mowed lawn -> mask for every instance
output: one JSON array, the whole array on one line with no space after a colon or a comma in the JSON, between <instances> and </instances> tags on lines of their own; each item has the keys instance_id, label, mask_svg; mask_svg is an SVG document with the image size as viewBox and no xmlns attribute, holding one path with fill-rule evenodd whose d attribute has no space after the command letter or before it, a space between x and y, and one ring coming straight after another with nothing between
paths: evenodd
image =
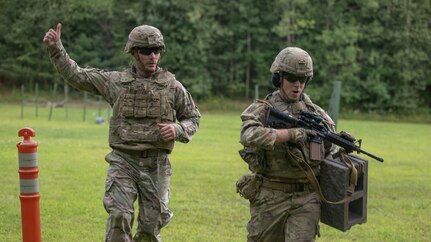
<instances>
[{"instance_id":1,"label":"mowed lawn","mask_svg":"<svg viewBox=\"0 0 431 242\"><path fill-rule=\"evenodd\" d=\"M16 136L22 127L32 127L36 132L35 140L39 142L38 150L42 239L46 241L103 241L107 215L103 207L104 183L108 165L104 160L105 154L109 152L107 123L100 125L94 123L98 109L87 109L87 121L83 122L83 108L69 108L67 120L64 109L54 109L52 120L48 121L48 108L39 108L39 117L35 117L35 108L25 107L24 119L20 119L20 105L0 104L0 241L13 242L22 240L19 192L18 160L16 144L23 139ZM338 131L345 130L363 139L363 149L384 158L384 163L369 159L369 186L367 223L353 227L347 232L342 232L322 224L320 241L429 241L431 237L431 165L429 153L431 145L431 125L365 121L339 120ZM174 213L174 219L162 232L163 241L206 241L227 242L246 241L246 225L249 217L248 202L235 193L235 183L240 176L248 172L246 164L240 158L237 151L242 147L239 143L240 113L216 114L203 112L200 129L190 144L177 143L171 158L174 173L171 180L171 193L170 208Z\"/></svg>"}]
</instances>

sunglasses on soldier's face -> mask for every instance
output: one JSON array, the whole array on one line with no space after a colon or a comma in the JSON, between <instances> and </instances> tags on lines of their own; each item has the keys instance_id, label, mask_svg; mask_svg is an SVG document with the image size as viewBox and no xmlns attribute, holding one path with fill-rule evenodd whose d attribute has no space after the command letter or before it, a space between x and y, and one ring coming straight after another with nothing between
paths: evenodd
<instances>
[{"instance_id":1,"label":"sunglasses on soldier's face","mask_svg":"<svg viewBox=\"0 0 431 242\"><path fill-rule=\"evenodd\" d=\"M143 55L147 55L145 56L151 55L151 53L157 54L161 53L162 49L163 48L157 47L153 47L151 48L138 48L139 53Z\"/></svg>"},{"instance_id":2,"label":"sunglasses on soldier's face","mask_svg":"<svg viewBox=\"0 0 431 242\"><path fill-rule=\"evenodd\" d=\"M285 73L284 71L283 76L283 78L287 80L288 82L295 83L297 81L298 81L302 84L306 83L307 82L309 78L307 77L303 77L297 76L289 73Z\"/></svg>"}]
</instances>

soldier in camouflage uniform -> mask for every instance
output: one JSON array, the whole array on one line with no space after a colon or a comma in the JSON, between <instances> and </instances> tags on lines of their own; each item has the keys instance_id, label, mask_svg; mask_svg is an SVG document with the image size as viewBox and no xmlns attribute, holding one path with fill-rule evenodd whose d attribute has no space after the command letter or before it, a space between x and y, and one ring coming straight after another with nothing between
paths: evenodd
<instances>
[{"instance_id":1,"label":"soldier in camouflage uniform","mask_svg":"<svg viewBox=\"0 0 431 242\"><path fill-rule=\"evenodd\" d=\"M330 117L303 92L307 83L313 76L312 60L308 53L299 48L289 47L282 50L276 57L270 69L273 74L272 81L277 90L270 94L263 100L257 100L246 109L241 115L242 123L240 135L240 142L246 147L240 153L247 162L253 174L243 176L237 183L237 188L240 194L250 200L250 210L251 218L247 226L248 234L248 241L266 241L270 242L287 241L313 241L319 232L320 204L320 199L310 183L304 170L298 167L307 162L317 177L321 160L310 153L310 136L314 135L313 131L300 128L276 129L265 127L266 107L271 106L281 111L297 117L302 110L319 114L325 118L324 122L330 129L334 130L334 124ZM317 145L317 157L324 157L330 154L335 147L328 143Z\"/></svg>"},{"instance_id":2,"label":"soldier in camouflage uniform","mask_svg":"<svg viewBox=\"0 0 431 242\"><path fill-rule=\"evenodd\" d=\"M69 84L78 89L100 95L113 107L113 115L110 121L109 144L112 150L105 158L109 165L106 182L106 190L103 202L106 210L109 214L106 229L106 241L132 241L132 227L134 218L134 203L137 198L139 202L138 227L133 241L160 241L160 230L169 223L173 215L168 208L170 177L172 173L169 156L174 146L174 141L189 142L199 127L200 114L189 92L176 80L174 75L158 66L161 54L165 49L162 33L156 28L145 24L135 28L130 32L125 49L136 60L131 68L124 71L107 71L91 68L81 68L68 55L61 43L61 24L57 24L57 30L51 29L45 34L43 41L46 45L52 62L55 68Z\"/></svg>"}]
</instances>

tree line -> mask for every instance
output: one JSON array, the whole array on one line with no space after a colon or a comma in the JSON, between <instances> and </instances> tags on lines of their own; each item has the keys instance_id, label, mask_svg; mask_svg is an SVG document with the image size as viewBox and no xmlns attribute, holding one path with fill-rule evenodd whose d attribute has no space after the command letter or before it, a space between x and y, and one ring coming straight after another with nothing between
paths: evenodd
<instances>
[{"instance_id":1,"label":"tree line","mask_svg":"<svg viewBox=\"0 0 431 242\"><path fill-rule=\"evenodd\" d=\"M43 88L62 81L53 69L42 41L43 36L50 26L55 28L58 21L62 23L62 36L63 44L70 55L82 67L88 66L110 70L120 70L129 67L132 61L123 51L129 32L136 26L143 24L153 25L161 30L165 39L166 49L160 64L177 75L176 76L198 100L219 96L231 98L253 98L257 85L262 94L273 90L269 68L278 52L288 46L298 46L309 52L314 62L314 77L306 91L323 107L328 106L334 80L342 81L342 109L383 112L402 111L431 107L430 33L431 0L347 0L343 1L327 0L235 0L201 0L197 1L175 0L37 0L5 1L0 9L0 89L23 85L31 86L38 82Z\"/></svg>"}]
</instances>

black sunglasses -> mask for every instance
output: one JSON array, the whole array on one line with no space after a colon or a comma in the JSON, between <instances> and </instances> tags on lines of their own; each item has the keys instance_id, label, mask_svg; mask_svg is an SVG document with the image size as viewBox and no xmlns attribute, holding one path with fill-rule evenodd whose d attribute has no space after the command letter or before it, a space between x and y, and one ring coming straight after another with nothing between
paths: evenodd
<instances>
[{"instance_id":1,"label":"black sunglasses","mask_svg":"<svg viewBox=\"0 0 431 242\"><path fill-rule=\"evenodd\" d=\"M294 75L289 73L283 72L283 78L292 83L297 82L295 81L299 81L302 84L306 83L309 79L309 77L302 77Z\"/></svg>"},{"instance_id":2,"label":"black sunglasses","mask_svg":"<svg viewBox=\"0 0 431 242\"><path fill-rule=\"evenodd\" d=\"M139 53L143 55L147 55L145 56L151 55L151 53L158 54L162 52L162 48L158 47L154 47L150 48L145 47L143 48L138 48Z\"/></svg>"}]
</instances>

